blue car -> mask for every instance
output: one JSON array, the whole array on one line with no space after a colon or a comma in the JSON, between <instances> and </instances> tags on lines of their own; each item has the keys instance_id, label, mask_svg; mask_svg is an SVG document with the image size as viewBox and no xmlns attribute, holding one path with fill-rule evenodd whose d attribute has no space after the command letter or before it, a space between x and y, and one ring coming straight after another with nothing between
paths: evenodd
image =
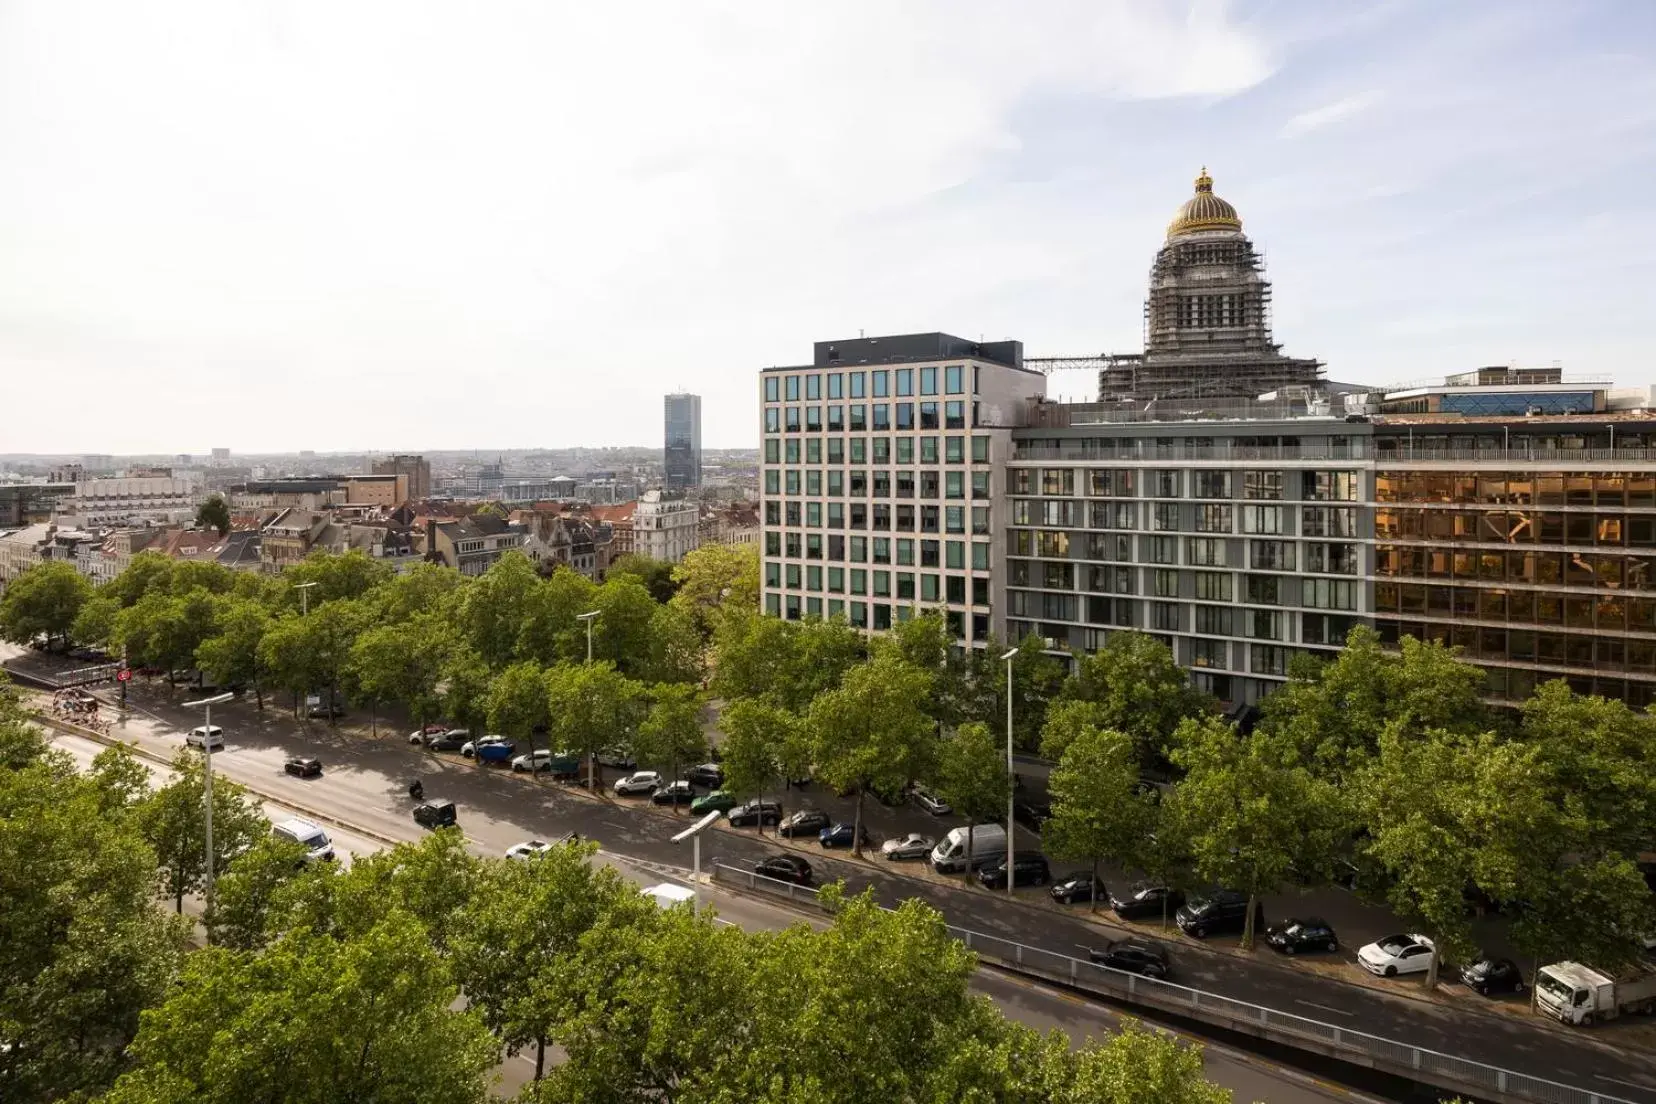
<instances>
[{"instance_id":1,"label":"blue car","mask_svg":"<svg viewBox=\"0 0 1656 1104\"><path fill-rule=\"evenodd\" d=\"M819 834L819 844L824 848L847 848L852 846L854 837L859 839L862 846L867 846L871 843L866 828L857 833L852 823L840 822L822 830Z\"/></svg>"}]
</instances>

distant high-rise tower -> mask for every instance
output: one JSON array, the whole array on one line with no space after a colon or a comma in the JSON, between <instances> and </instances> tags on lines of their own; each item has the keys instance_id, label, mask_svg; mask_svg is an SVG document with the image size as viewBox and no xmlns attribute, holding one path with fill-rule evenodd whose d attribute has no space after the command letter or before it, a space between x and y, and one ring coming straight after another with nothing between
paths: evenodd
<instances>
[{"instance_id":1,"label":"distant high-rise tower","mask_svg":"<svg viewBox=\"0 0 1656 1104\"><path fill-rule=\"evenodd\" d=\"M1234 206L1213 193L1213 183L1205 168L1195 182L1195 194L1181 206L1154 261L1145 309L1145 353L1113 356L1100 376L1100 401L1188 400L1250 398L1289 386L1316 386L1320 380L1320 362L1284 356L1272 337L1269 313L1271 289L1265 277L1263 258L1242 231L1242 222Z\"/></svg>"},{"instance_id":2,"label":"distant high-rise tower","mask_svg":"<svg viewBox=\"0 0 1656 1104\"><path fill-rule=\"evenodd\" d=\"M701 401L698 395L683 393L672 393L665 396L665 441L664 460L666 488L679 490L699 487L702 481L701 462L702 451L701 436Z\"/></svg>"}]
</instances>

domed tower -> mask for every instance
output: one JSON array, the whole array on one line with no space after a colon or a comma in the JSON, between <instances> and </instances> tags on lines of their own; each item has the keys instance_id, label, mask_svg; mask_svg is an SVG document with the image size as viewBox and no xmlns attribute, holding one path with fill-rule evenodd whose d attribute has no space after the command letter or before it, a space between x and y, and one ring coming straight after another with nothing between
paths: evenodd
<instances>
[{"instance_id":1,"label":"domed tower","mask_svg":"<svg viewBox=\"0 0 1656 1104\"><path fill-rule=\"evenodd\" d=\"M1153 265L1145 311L1145 350L1142 357L1120 356L1100 374L1100 400L1250 398L1288 386L1316 386L1321 366L1316 360L1285 358L1272 338L1269 319L1270 285L1263 275L1263 259L1242 231L1242 221L1233 205L1213 193L1213 181L1204 169L1195 181L1194 194L1178 209Z\"/></svg>"}]
</instances>

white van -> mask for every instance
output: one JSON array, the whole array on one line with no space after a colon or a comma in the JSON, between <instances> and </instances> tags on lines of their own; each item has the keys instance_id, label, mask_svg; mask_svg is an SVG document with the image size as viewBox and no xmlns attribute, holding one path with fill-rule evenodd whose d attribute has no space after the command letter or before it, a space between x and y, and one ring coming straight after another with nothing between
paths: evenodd
<instances>
[{"instance_id":1,"label":"white van","mask_svg":"<svg viewBox=\"0 0 1656 1104\"><path fill-rule=\"evenodd\" d=\"M971 833L971 865L975 870L988 863L1005 857L1007 846L1005 827L998 824L981 824L970 828L960 827L952 830L932 849L931 859L934 869L942 873L958 872L964 869L968 860L968 833Z\"/></svg>"},{"instance_id":2,"label":"white van","mask_svg":"<svg viewBox=\"0 0 1656 1104\"><path fill-rule=\"evenodd\" d=\"M302 819L292 818L274 825L272 830L273 836L296 843L306 848L308 861L333 861L336 855L329 836L318 826Z\"/></svg>"}]
</instances>

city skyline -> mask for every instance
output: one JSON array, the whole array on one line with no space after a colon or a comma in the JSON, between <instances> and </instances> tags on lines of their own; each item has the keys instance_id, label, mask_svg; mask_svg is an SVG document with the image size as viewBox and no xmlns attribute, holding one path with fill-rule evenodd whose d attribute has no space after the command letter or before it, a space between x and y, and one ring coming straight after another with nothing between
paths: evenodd
<instances>
[{"instance_id":1,"label":"city skyline","mask_svg":"<svg viewBox=\"0 0 1656 1104\"><path fill-rule=\"evenodd\" d=\"M955 330L993 340L1017 333L1036 357L1141 348L1144 277L1168 221L1203 164L1241 213L1276 282L1275 329L1287 352L1326 360L1329 378L1381 385L1499 363L1550 364L1643 387L1656 381L1641 312L1656 253L1634 188L1652 161L1653 13L1630 7L1407 3L1356 5L1178 3L1102 11L1076 3L1025 13L980 6L845 8L819 13L524 9L450 17L435 7L233 10L206 4L168 20L132 8L104 11L97 36L65 5L17 5L0 49L0 141L16 153L0 186L0 363L13 404L75 414L7 425L7 452L201 453L230 439L243 452L376 450L602 445L669 389L703 395L706 446L753 448L751 372L794 356L796 336ZM438 394L512 395L464 420ZM1055 377L1054 395L1088 397L1092 380ZM812 70L856 79L794 80Z\"/></svg>"}]
</instances>

